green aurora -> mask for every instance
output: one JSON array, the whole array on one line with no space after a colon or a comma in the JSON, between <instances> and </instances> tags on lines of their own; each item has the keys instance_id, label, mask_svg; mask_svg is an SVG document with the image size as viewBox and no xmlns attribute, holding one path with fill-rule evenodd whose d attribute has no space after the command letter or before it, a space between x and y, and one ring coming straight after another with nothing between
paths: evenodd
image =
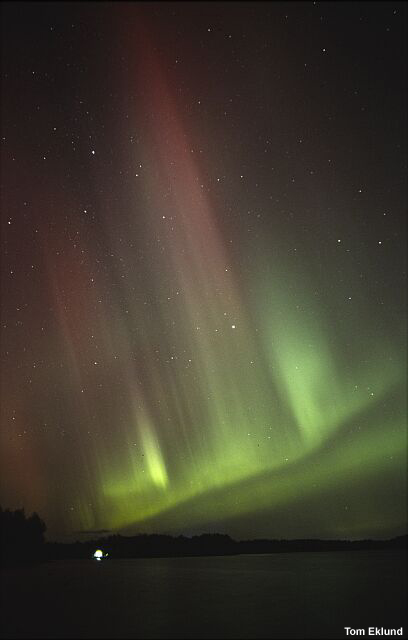
<instances>
[{"instance_id":1,"label":"green aurora","mask_svg":"<svg viewBox=\"0 0 408 640\"><path fill-rule=\"evenodd\" d=\"M235 537L386 537L406 532L406 424L405 299L398 279L405 263L390 241L379 241L356 223L356 209L368 216L374 206L336 176L334 187L303 188L292 197L293 217L282 222L274 195L284 189L272 180L257 183L242 166L246 137L242 133L242 153L217 148L217 128L207 115L199 130L180 103L174 77L146 25L136 25L129 16L118 19L117 50L109 65L123 104L132 105L125 125L110 121L112 146L133 131L138 132L138 147L125 152L119 142L115 162L131 167L124 182L110 176L115 164L105 164L94 135L86 186L82 176L74 193L58 191L61 167L57 164L37 189L36 210L41 211L36 252L40 273L34 285L10 286L3 343L8 358L24 345L23 366L8 365L2 382L1 489L2 505L37 510L48 524L49 536L64 538L88 531L175 533L226 532ZM11 223L6 230L16 256L22 235L13 193L6 196ZM12 318L22 294L30 304L23 339ZM324 223L317 213L324 198L338 198L332 222ZM93 190L96 218L90 223L88 201ZM127 57L127 69L116 74L120 54ZM130 97L135 88L143 87L136 106ZM281 112L279 126L291 121L291 114ZM259 207L246 204L256 190ZM277 133L274 145L285 148ZM233 189L227 178L236 175Z\"/></svg>"}]
</instances>

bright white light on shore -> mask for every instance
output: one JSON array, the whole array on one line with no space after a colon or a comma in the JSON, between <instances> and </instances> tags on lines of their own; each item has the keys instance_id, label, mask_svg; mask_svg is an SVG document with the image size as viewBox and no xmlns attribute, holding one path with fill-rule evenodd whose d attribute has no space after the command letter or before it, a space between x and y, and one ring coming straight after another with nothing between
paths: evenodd
<instances>
[{"instance_id":1,"label":"bright white light on shore","mask_svg":"<svg viewBox=\"0 0 408 640\"><path fill-rule=\"evenodd\" d=\"M103 557L103 551L99 549L94 552L94 558L98 560L101 560Z\"/></svg>"}]
</instances>

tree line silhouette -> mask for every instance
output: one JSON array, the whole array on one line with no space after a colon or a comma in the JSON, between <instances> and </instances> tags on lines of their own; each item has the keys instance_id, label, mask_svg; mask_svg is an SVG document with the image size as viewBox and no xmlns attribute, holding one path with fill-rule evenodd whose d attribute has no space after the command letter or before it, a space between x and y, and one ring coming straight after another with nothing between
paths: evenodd
<instances>
[{"instance_id":1,"label":"tree line silhouette","mask_svg":"<svg viewBox=\"0 0 408 640\"><path fill-rule=\"evenodd\" d=\"M0 505L0 532L1 537L0 556L2 566L31 563L43 559L45 547L45 537L46 525L36 512L27 518L24 509L18 509L14 511L7 509L3 510Z\"/></svg>"},{"instance_id":2,"label":"tree line silhouette","mask_svg":"<svg viewBox=\"0 0 408 640\"><path fill-rule=\"evenodd\" d=\"M23 509L12 511L8 509L4 510L0 507L1 549L1 565L6 566L64 559L91 559L95 549L100 548L112 558L169 557L224 555L321 551L399 549L407 547L407 535L401 536L388 540L322 540L318 539L276 540L260 539L237 541L224 534L203 534L190 537L153 534L143 534L132 536L112 535L82 542L78 541L71 543L45 542L46 525L36 512L27 518Z\"/></svg>"}]
</instances>

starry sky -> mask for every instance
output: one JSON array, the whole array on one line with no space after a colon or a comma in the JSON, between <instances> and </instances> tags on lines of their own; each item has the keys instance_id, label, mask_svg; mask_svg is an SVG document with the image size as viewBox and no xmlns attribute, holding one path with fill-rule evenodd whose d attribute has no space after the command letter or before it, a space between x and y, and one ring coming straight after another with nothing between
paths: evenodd
<instances>
[{"instance_id":1,"label":"starry sky","mask_svg":"<svg viewBox=\"0 0 408 640\"><path fill-rule=\"evenodd\" d=\"M0 501L3 507L36 510L47 523L49 539L69 540L100 530L130 534L144 532L183 534L222 532L237 538L270 537L383 538L406 533L406 256L405 252L406 172L406 4L390 2L3 3L2 49L1 178L2 196Z\"/></svg>"}]
</instances>

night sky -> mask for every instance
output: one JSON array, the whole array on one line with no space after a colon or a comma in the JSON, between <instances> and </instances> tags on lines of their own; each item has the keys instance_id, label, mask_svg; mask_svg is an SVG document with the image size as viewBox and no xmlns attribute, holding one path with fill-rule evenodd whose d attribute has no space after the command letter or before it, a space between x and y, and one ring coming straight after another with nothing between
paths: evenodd
<instances>
[{"instance_id":1,"label":"night sky","mask_svg":"<svg viewBox=\"0 0 408 640\"><path fill-rule=\"evenodd\" d=\"M2 197L0 503L5 507L37 511L47 524L49 539L73 539L85 532L227 533L237 538L262 537L383 538L406 533L406 253L406 4L391 2L174 3L2 3L1 181Z\"/></svg>"}]
</instances>

